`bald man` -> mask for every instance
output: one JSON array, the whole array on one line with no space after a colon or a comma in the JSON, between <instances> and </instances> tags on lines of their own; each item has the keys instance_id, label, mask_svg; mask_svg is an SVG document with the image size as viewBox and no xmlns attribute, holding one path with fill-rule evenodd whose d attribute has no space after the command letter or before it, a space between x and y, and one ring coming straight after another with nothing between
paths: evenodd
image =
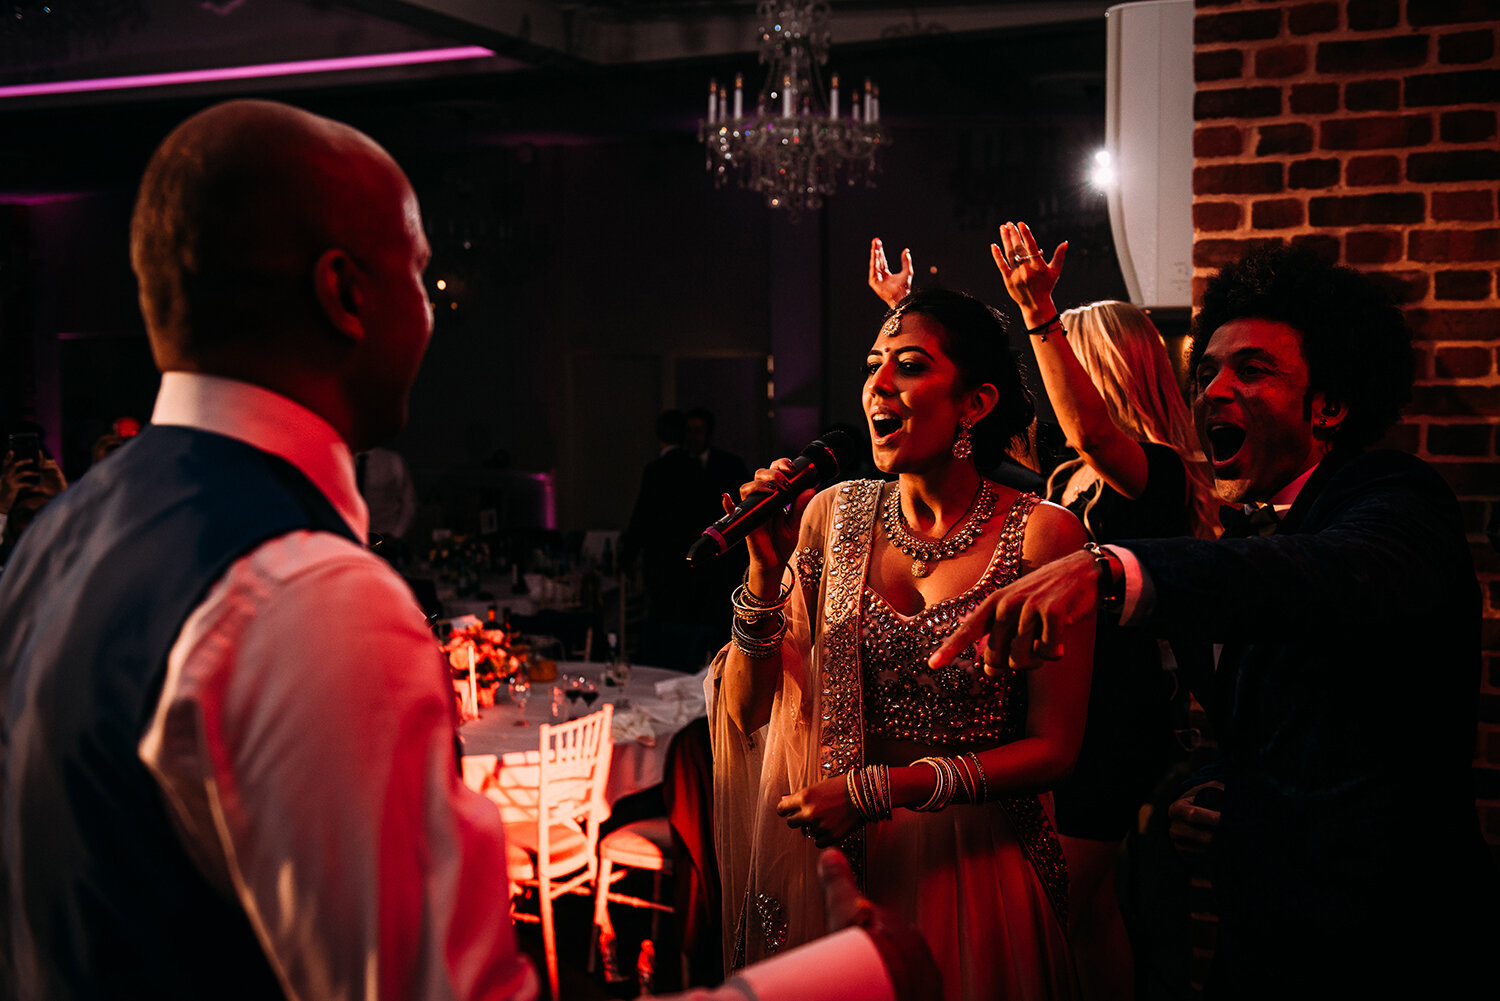
<instances>
[{"instance_id":1,"label":"bald man","mask_svg":"<svg viewBox=\"0 0 1500 1001\"><path fill-rule=\"evenodd\" d=\"M4 866L0 871L0 996L28 998L535 998L539 984L508 923L503 827L494 806L458 780L450 685L420 610L396 573L363 547L369 514L356 489L352 453L384 442L404 424L409 392L433 328L422 276L429 254L415 195L395 161L357 130L280 104L240 100L207 109L174 130L148 163L132 221L131 253L153 354L164 375L149 429L99 463L37 518L0 579L0 795ZM876 928L844 932L838 951L844 962L814 961L837 988L870 974L887 997L892 978L933 982ZM869 925L844 869L833 874L848 914ZM773 970L761 993L787 981Z\"/></svg>"}]
</instances>

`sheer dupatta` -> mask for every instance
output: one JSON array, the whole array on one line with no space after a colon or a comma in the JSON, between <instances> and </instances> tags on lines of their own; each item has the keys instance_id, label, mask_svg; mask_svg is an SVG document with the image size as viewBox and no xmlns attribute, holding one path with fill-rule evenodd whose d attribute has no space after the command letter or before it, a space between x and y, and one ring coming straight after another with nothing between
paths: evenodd
<instances>
[{"instance_id":1,"label":"sheer dupatta","mask_svg":"<svg viewBox=\"0 0 1500 1001\"><path fill-rule=\"evenodd\" d=\"M730 970L819 936L825 930L822 891L816 872L817 848L775 813L775 804L785 795L864 764L863 704L858 649L859 597L863 591L881 482L853 480L820 492L804 513L799 549L793 559L794 584L787 606L788 627L769 723L750 735L739 731L716 695L728 648L716 658L708 679L715 776L715 836L724 891L724 956ZM858 874L862 872L864 833L859 829L842 846Z\"/></svg>"}]
</instances>

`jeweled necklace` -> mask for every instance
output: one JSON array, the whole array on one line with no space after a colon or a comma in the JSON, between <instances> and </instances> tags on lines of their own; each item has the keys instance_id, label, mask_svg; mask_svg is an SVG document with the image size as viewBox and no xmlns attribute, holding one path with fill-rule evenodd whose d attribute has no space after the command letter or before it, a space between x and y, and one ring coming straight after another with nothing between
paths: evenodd
<instances>
[{"instance_id":1,"label":"jeweled necklace","mask_svg":"<svg viewBox=\"0 0 1500 1001\"><path fill-rule=\"evenodd\" d=\"M964 516L941 539L934 541L920 540L913 536L907 526L900 505L900 486L895 487L887 499L883 513L883 527L889 539L902 553L913 559L910 571L914 577L921 578L928 576L937 562L956 556L966 550L983 532L985 525L993 514L998 494L989 480L983 479Z\"/></svg>"}]
</instances>

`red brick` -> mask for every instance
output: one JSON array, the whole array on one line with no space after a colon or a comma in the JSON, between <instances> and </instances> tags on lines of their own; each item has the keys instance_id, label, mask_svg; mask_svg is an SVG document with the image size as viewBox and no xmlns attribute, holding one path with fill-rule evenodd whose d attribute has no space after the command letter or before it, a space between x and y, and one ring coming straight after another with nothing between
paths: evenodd
<instances>
[{"instance_id":1,"label":"red brick","mask_svg":"<svg viewBox=\"0 0 1500 1001\"><path fill-rule=\"evenodd\" d=\"M1307 3L1290 8L1288 12L1288 27L1293 34L1302 35L1334 31L1339 25L1339 5L1335 3Z\"/></svg>"},{"instance_id":2,"label":"red brick","mask_svg":"<svg viewBox=\"0 0 1500 1001\"><path fill-rule=\"evenodd\" d=\"M1340 176L1340 165L1337 159L1311 159L1292 162L1288 167L1287 186L1292 189L1315 189L1330 188L1338 183Z\"/></svg>"},{"instance_id":3,"label":"red brick","mask_svg":"<svg viewBox=\"0 0 1500 1001\"><path fill-rule=\"evenodd\" d=\"M1490 608L1500 610L1500 580L1490 581L1488 587ZM1500 764L1500 732L1490 734L1490 760L1496 764Z\"/></svg>"},{"instance_id":4,"label":"red brick","mask_svg":"<svg viewBox=\"0 0 1500 1001\"><path fill-rule=\"evenodd\" d=\"M1461 23L1493 21L1496 15L1493 0L1418 0L1408 3L1407 18L1410 26L1414 28Z\"/></svg>"},{"instance_id":5,"label":"red brick","mask_svg":"<svg viewBox=\"0 0 1500 1001\"><path fill-rule=\"evenodd\" d=\"M1426 298L1430 281L1428 272L1417 270L1378 271L1375 276L1389 291L1394 301L1403 304L1418 302ZM1356 235L1362 235L1363 231L1352 231L1346 235L1346 244L1352 241ZM1348 258L1348 263L1354 263L1352 258Z\"/></svg>"},{"instance_id":6,"label":"red brick","mask_svg":"<svg viewBox=\"0 0 1500 1001\"><path fill-rule=\"evenodd\" d=\"M1280 12L1276 10L1256 10L1196 16L1194 22L1194 39L1195 45L1263 40L1276 38L1280 31Z\"/></svg>"},{"instance_id":7,"label":"red brick","mask_svg":"<svg viewBox=\"0 0 1500 1001\"><path fill-rule=\"evenodd\" d=\"M1433 230L1413 230L1408 233L1408 258L1414 261L1446 262L1485 261L1500 260L1500 229L1491 228L1478 230L1449 229Z\"/></svg>"},{"instance_id":8,"label":"red brick","mask_svg":"<svg viewBox=\"0 0 1500 1001\"><path fill-rule=\"evenodd\" d=\"M1281 89L1277 87L1259 87L1255 88L1235 88L1220 90L1198 90L1194 97L1194 120L1225 118L1240 119L1277 116L1282 113Z\"/></svg>"},{"instance_id":9,"label":"red brick","mask_svg":"<svg viewBox=\"0 0 1500 1001\"><path fill-rule=\"evenodd\" d=\"M1428 56L1428 37L1424 35L1397 35L1379 38L1350 41L1323 41L1317 46L1316 67L1319 73L1366 73L1415 68L1424 65Z\"/></svg>"},{"instance_id":10,"label":"red brick","mask_svg":"<svg viewBox=\"0 0 1500 1001\"><path fill-rule=\"evenodd\" d=\"M1418 339L1445 341L1456 340L1490 341L1500 329L1500 308L1481 308L1477 309L1416 309L1407 311L1407 321Z\"/></svg>"},{"instance_id":11,"label":"red brick","mask_svg":"<svg viewBox=\"0 0 1500 1001\"><path fill-rule=\"evenodd\" d=\"M1437 378L1481 378L1489 375L1492 371L1493 351L1487 347L1462 347L1440 348L1435 354L1433 374Z\"/></svg>"},{"instance_id":12,"label":"red brick","mask_svg":"<svg viewBox=\"0 0 1500 1001\"><path fill-rule=\"evenodd\" d=\"M1263 78L1281 78L1299 75L1307 71L1308 63L1308 51L1305 45L1288 45L1261 49L1255 54L1255 76Z\"/></svg>"},{"instance_id":13,"label":"red brick","mask_svg":"<svg viewBox=\"0 0 1500 1001\"><path fill-rule=\"evenodd\" d=\"M1481 500L1461 501L1459 505L1466 534L1483 534L1487 523L1488 502ZM1500 588L1500 581L1495 581L1492 588Z\"/></svg>"},{"instance_id":14,"label":"red brick","mask_svg":"<svg viewBox=\"0 0 1500 1001\"><path fill-rule=\"evenodd\" d=\"M1494 29L1489 29L1461 32L1444 35L1439 38L1439 61L1444 64L1471 64L1484 62L1492 58L1495 52Z\"/></svg>"},{"instance_id":15,"label":"red brick","mask_svg":"<svg viewBox=\"0 0 1500 1001\"><path fill-rule=\"evenodd\" d=\"M1264 200L1255 202L1252 207L1251 220L1254 229L1275 229L1296 227L1303 225L1305 218L1303 203L1299 199L1291 198Z\"/></svg>"},{"instance_id":16,"label":"red brick","mask_svg":"<svg viewBox=\"0 0 1500 1001\"><path fill-rule=\"evenodd\" d=\"M1233 230L1240 226L1242 218L1242 209L1238 202L1207 202L1195 201L1192 207L1193 224L1195 231L1214 232Z\"/></svg>"},{"instance_id":17,"label":"red brick","mask_svg":"<svg viewBox=\"0 0 1500 1001\"><path fill-rule=\"evenodd\" d=\"M1381 80L1352 81L1346 86L1344 102L1346 111L1351 112L1392 111L1400 107L1400 81L1395 79L1379 79Z\"/></svg>"},{"instance_id":18,"label":"red brick","mask_svg":"<svg viewBox=\"0 0 1500 1001\"><path fill-rule=\"evenodd\" d=\"M1337 83L1294 84L1290 98L1290 108L1293 113L1303 115L1332 113L1339 109L1339 87Z\"/></svg>"},{"instance_id":19,"label":"red brick","mask_svg":"<svg viewBox=\"0 0 1500 1001\"><path fill-rule=\"evenodd\" d=\"M1472 416L1477 413L1492 413L1500 409L1500 387L1484 386L1426 385L1413 387L1412 412L1434 416ZM1488 493L1500 494L1499 486Z\"/></svg>"},{"instance_id":20,"label":"red brick","mask_svg":"<svg viewBox=\"0 0 1500 1001\"><path fill-rule=\"evenodd\" d=\"M1481 142L1492 139L1496 134L1496 115L1495 111L1474 109L1443 113L1440 117L1440 136L1443 141L1455 143L1468 143Z\"/></svg>"},{"instance_id":21,"label":"red brick","mask_svg":"<svg viewBox=\"0 0 1500 1001\"><path fill-rule=\"evenodd\" d=\"M1435 221L1485 221L1495 218L1495 199L1491 191L1486 189L1477 189L1462 191L1435 191L1431 193L1431 218Z\"/></svg>"},{"instance_id":22,"label":"red brick","mask_svg":"<svg viewBox=\"0 0 1500 1001\"><path fill-rule=\"evenodd\" d=\"M1348 26L1351 30L1363 31L1387 29L1395 26L1399 21L1399 5L1397 0L1350 0L1347 6Z\"/></svg>"},{"instance_id":23,"label":"red brick","mask_svg":"<svg viewBox=\"0 0 1500 1001\"><path fill-rule=\"evenodd\" d=\"M1469 457L1488 456L1492 455L1493 429L1489 424L1433 424L1428 427L1428 450L1431 454Z\"/></svg>"},{"instance_id":24,"label":"red brick","mask_svg":"<svg viewBox=\"0 0 1500 1001\"><path fill-rule=\"evenodd\" d=\"M1193 248L1193 262L1195 266L1209 268L1218 268L1238 260L1247 252L1255 247L1279 243L1277 239L1217 239L1195 240Z\"/></svg>"},{"instance_id":25,"label":"red brick","mask_svg":"<svg viewBox=\"0 0 1500 1001\"><path fill-rule=\"evenodd\" d=\"M1401 258L1403 247L1402 234L1396 230L1354 230L1345 235L1345 260L1349 265L1375 264L1395 262Z\"/></svg>"},{"instance_id":26,"label":"red brick","mask_svg":"<svg viewBox=\"0 0 1500 1001\"><path fill-rule=\"evenodd\" d=\"M1470 150L1436 153L1415 153L1407 158L1407 179L1412 182L1427 183L1437 183L1500 179L1500 152L1490 149L1474 149Z\"/></svg>"},{"instance_id":27,"label":"red brick","mask_svg":"<svg viewBox=\"0 0 1500 1001\"><path fill-rule=\"evenodd\" d=\"M1292 123L1275 125L1261 126L1258 131L1259 138L1255 151L1256 156L1270 156L1284 154L1298 154L1310 151L1313 145L1313 131L1309 125L1302 123Z\"/></svg>"},{"instance_id":28,"label":"red brick","mask_svg":"<svg viewBox=\"0 0 1500 1001\"><path fill-rule=\"evenodd\" d=\"M1193 142L1193 154L1195 158L1207 158L1239 155L1243 152L1244 134L1240 127L1229 125L1199 127L1195 130Z\"/></svg>"},{"instance_id":29,"label":"red brick","mask_svg":"<svg viewBox=\"0 0 1500 1001\"><path fill-rule=\"evenodd\" d=\"M1290 242L1293 246L1307 249L1321 258L1331 263L1337 263L1340 256L1341 242L1338 236L1326 234L1303 234L1291 238Z\"/></svg>"},{"instance_id":30,"label":"red brick","mask_svg":"<svg viewBox=\"0 0 1500 1001\"><path fill-rule=\"evenodd\" d=\"M1392 156L1362 156L1351 158L1345 167L1345 184L1355 187L1388 186L1399 183L1401 176L1401 164L1399 158Z\"/></svg>"},{"instance_id":31,"label":"red brick","mask_svg":"<svg viewBox=\"0 0 1500 1001\"><path fill-rule=\"evenodd\" d=\"M1334 119L1322 122L1320 132L1320 147L1327 150L1377 149L1397 147L1424 146L1431 142L1433 133L1432 116L1425 114Z\"/></svg>"},{"instance_id":32,"label":"red brick","mask_svg":"<svg viewBox=\"0 0 1500 1001\"><path fill-rule=\"evenodd\" d=\"M1196 167L1193 172L1193 194L1270 194L1282 192L1284 186L1281 165L1276 163L1249 163L1216 165Z\"/></svg>"},{"instance_id":33,"label":"red brick","mask_svg":"<svg viewBox=\"0 0 1500 1001\"><path fill-rule=\"evenodd\" d=\"M1312 197L1308 204L1308 220L1314 226L1345 226L1411 224L1423 222L1426 217L1424 195L1419 192L1395 192L1368 195Z\"/></svg>"},{"instance_id":34,"label":"red brick","mask_svg":"<svg viewBox=\"0 0 1500 1001\"><path fill-rule=\"evenodd\" d=\"M1236 48L1194 53L1194 78L1196 82L1207 82L1238 78L1243 75L1244 53Z\"/></svg>"},{"instance_id":35,"label":"red brick","mask_svg":"<svg viewBox=\"0 0 1500 1001\"><path fill-rule=\"evenodd\" d=\"M1489 298L1491 287L1491 272L1482 270L1438 271L1434 277L1434 296L1440 300L1478 301Z\"/></svg>"},{"instance_id":36,"label":"red brick","mask_svg":"<svg viewBox=\"0 0 1500 1001\"><path fill-rule=\"evenodd\" d=\"M1408 77L1405 82L1404 102L1409 107L1495 103L1500 100L1500 70L1467 70L1435 74L1421 74Z\"/></svg>"}]
</instances>

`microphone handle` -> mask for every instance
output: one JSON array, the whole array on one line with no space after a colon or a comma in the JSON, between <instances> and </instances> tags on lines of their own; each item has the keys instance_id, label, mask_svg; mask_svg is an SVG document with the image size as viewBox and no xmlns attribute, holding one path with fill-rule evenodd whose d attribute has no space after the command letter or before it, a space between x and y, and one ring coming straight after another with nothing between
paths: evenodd
<instances>
[{"instance_id":1,"label":"microphone handle","mask_svg":"<svg viewBox=\"0 0 1500 1001\"><path fill-rule=\"evenodd\" d=\"M785 486L773 491L756 493L744 498L736 508L708 527L690 549L686 558L692 563L723 554L771 517L775 510L793 502L804 490L816 486L821 477L812 459L807 456L799 456L794 463L795 470Z\"/></svg>"}]
</instances>

